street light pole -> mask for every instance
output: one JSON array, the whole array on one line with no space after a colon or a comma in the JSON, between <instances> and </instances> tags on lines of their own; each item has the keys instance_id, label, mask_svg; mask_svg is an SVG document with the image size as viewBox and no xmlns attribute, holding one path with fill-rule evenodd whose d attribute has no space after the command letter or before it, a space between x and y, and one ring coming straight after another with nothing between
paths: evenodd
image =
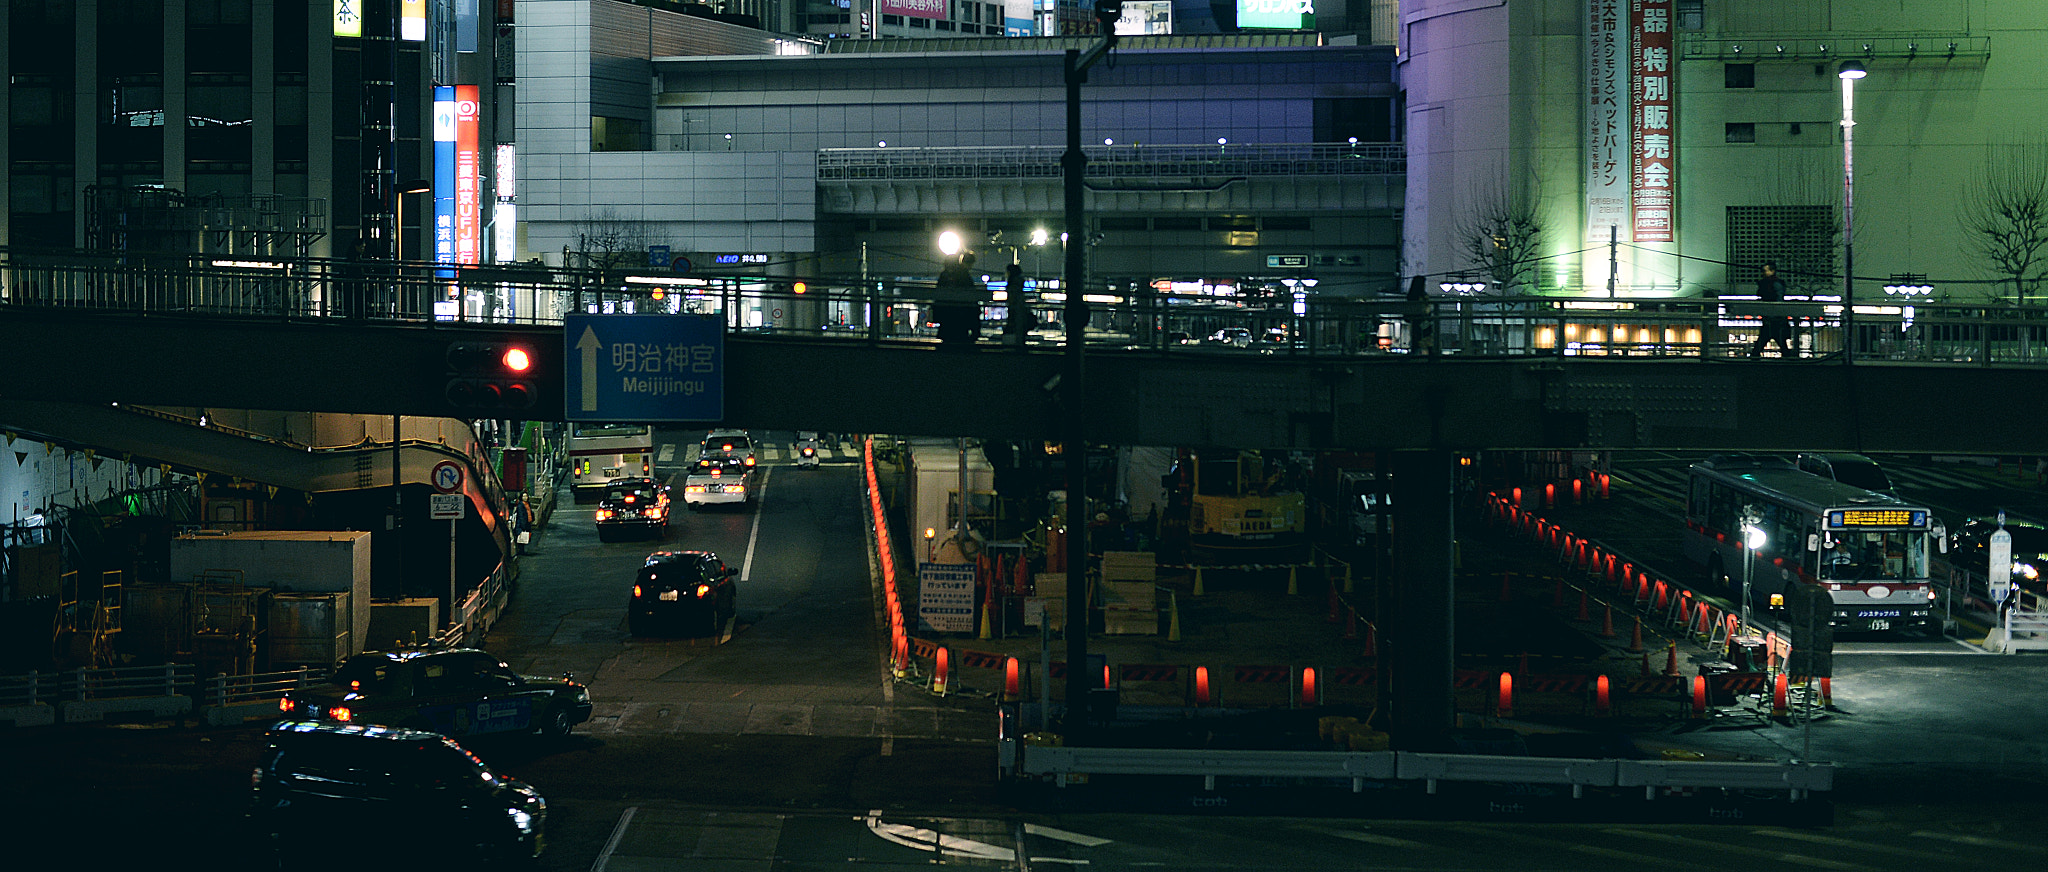
<instances>
[{"instance_id":1,"label":"street light pole","mask_svg":"<svg viewBox=\"0 0 2048 872\"><path fill-rule=\"evenodd\" d=\"M1083 417L1087 400L1084 389L1084 346L1088 309L1084 298L1086 245L1066 244L1065 248L1065 274L1062 280L1065 343L1064 370L1058 390L1067 408L1062 436L1066 498L1066 613L1067 664L1063 726L1069 744L1085 722L1090 689L1087 650L1089 616L1087 579L1086 434ZM1115 21L1120 15L1122 0L1096 0L1094 8L1102 38L1085 51L1071 48L1064 53L1064 77L1066 88L1066 150L1062 158L1065 232L1072 241L1085 240L1084 177L1087 161L1081 146L1081 86L1086 80L1086 70L1116 46Z\"/></svg>"},{"instance_id":2,"label":"street light pole","mask_svg":"<svg viewBox=\"0 0 2048 872\"><path fill-rule=\"evenodd\" d=\"M1761 516L1754 506L1745 506L1741 519L1741 530L1744 549L1743 558L1743 578L1739 612L1742 629L1746 633L1751 621L1751 610L1750 595L1754 557L1756 553L1766 542L1765 532L1760 528Z\"/></svg>"},{"instance_id":3,"label":"street light pole","mask_svg":"<svg viewBox=\"0 0 2048 872\"><path fill-rule=\"evenodd\" d=\"M1865 67L1856 60L1845 60L1839 65L1838 76L1842 82L1842 119L1844 182L1843 232L1844 260L1844 286L1842 299L1844 334L1844 362L1854 362L1854 320L1853 214L1854 202L1853 171L1853 97L1854 83L1866 75Z\"/></svg>"}]
</instances>

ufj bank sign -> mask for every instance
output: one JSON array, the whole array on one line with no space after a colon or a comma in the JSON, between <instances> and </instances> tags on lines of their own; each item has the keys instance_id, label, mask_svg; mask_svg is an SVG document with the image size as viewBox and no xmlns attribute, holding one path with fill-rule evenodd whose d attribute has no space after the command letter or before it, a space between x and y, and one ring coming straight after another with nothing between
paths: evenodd
<instances>
[{"instance_id":1,"label":"ufj bank sign","mask_svg":"<svg viewBox=\"0 0 2048 872\"><path fill-rule=\"evenodd\" d=\"M564 378L565 420L575 422L715 422L723 419L724 369L724 323L718 315L604 315L572 314L564 315L565 367Z\"/></svg>"}]
</instances>

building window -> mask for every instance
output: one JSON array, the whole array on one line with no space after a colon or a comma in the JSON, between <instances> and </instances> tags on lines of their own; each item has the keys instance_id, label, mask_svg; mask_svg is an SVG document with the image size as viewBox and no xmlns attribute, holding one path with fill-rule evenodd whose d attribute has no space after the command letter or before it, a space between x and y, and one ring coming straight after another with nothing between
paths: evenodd
<instances>
[{"instance_id":1,"label":"building window","mask_svg":"<svg viewBox=\"0 0 2048 872\"><path fill-rule=\"evenodd\" d=\"M1699 30L1703 28L1703 0L1675 0L1675 10L1678 26L1681 30Z\"/></svg>"},{"instance_id":2,"label":"building window","mask_svg":"<svg viewBox=\"0 0 2048 872\"><path fill-rule=\"evenodd\" d=\"M1745 123L1726 123L1725 128L1725 143L1755 143L1755 123Z\"/></svg>"},{"instance_id":3,"label":"building window","mask_svg":"<svg viewBox=\"0 0 2048 872\"><path fill-rule=\"evenodd\" d=\"M1725 213L1726 258L1729 264L1727 293L1751 294L1763 262L1774 262L1793 294L1829 293L1839 291L1836 275L1840 222L1835 205L1770 205L1766 206L1728 206Z\"/></svg>"},{"instance_id":4,"label":"building window","mask_svg":"<svg viewBox=\"0 0 2048 872\"><path fill-rule=\"evenodd\" d=\"M1724 87L1732 89L1747 89L1755 87L1755 65L1751 63L1731 63L1724 65Z\"/></svg>"}]
</instances>

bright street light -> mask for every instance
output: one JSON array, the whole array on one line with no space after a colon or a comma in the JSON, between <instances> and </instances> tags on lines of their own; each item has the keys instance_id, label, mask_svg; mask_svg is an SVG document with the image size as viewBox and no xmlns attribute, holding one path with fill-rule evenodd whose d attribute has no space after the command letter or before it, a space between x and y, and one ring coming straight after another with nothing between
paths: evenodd
<instances>
[{"instance_id":1,"label":"bright street light","mask_svg":"<svg viewBox=\"0 0 2048 872\"><path fill-rule=\"evenodd\" d=\"M941 252L948 257L956 256L963 251L963 242L960 234L952 230L946 230L941 233L938 240L938 245Z\"/></svg>"},{"instance_id":2,"label":"bright street light","mask_svg":"<svg viewBox=\"0 0 2048 872\"><path fill-rule=\"evenodd\" d=\"M1838 75L1842 82L1842 121L1844 184L1843 234L1844 256L1844 286L1842 302L1844 331L1843 352L1845 361L1853 361L1854 332L1853 217L1853 97L1854 83L1867 75L1864 65L1854 60L1845 60L1839 65Z\"/></svg>"}]
</instances>

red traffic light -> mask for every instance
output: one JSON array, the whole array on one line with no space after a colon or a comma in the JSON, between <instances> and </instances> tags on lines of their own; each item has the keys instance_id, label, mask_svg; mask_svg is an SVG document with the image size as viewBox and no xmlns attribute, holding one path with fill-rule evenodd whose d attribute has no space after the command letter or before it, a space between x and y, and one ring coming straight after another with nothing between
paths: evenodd
<instances>
[{"instance_id":1,"label":"red traffic light","mask_svg":"<svg viewBox=\"0 0 2048 872\"><path fill-rule=\"evenodd\" d=\"M506 370L517 373L523 373L530 369L532 362L528 352L521 346L512 346L505 349L501 358L501 362Z\"/></svg>"}]
</instances>

